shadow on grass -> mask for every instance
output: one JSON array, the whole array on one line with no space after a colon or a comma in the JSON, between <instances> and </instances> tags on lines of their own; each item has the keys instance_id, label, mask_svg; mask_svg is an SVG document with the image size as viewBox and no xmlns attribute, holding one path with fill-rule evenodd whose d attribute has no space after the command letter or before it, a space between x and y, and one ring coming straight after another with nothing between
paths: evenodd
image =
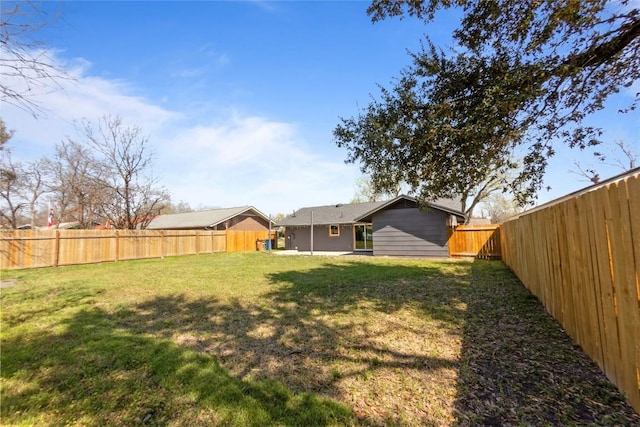
<instances>
[{"instance_id":1,"label":"shadow on grass","mask_svg":"<svg viewBox=\"0 0 640 427\"><path fill-rule=\"evenodd\" d=\"M143 424L208 425L466 425L627 424L639 421L612 386L501 262L377 263L354 261L324 261L313 268L268 273L269 289L258 298L236 298L225 302L212 298L191 298L179 292L108 311L93 305L64 319L62 334L36 333L25 339L2 340L2 420L38 424L129 425Z\"/></svg>"},{"instance_id":2,"label":"shadow on grass","mask_svg":"<svg viewBox=\"0 0 640 427\"><path fill-rule=\"evenodd\" d=\"M384 345L370 331L354 331L350 319L352 312L365 303L365 313L392 313L406 306L411 292L419 293L419 282L426 277L444 277L437 268L351 263L346 265L327 264L303 273L293 271L270 274L271 289L259 299L237 298L223 303L213 298L192 298L180 293L155 297L132 306L105 310L89 296L83 301L87 308L65 317L60 323L61 333L42 332L32 333L26 338L4 340L2 348L2 379L8 385L3 392L2 416L4 420L38 424L128 425L176 423L186 425L374 425L394 420L392 410L375 414L367 411L375 406L375 396L366 396L369 402L349 402L349 392L340 383L363 384L382 370L407 371L454 369L455 361L442 357L433 357ZM52 299L50 316L71 300L63 293ZM460 316L442 305L442 318L450 320ZM403 333L422 334L410 324L405 324ZM40 310L28 315L29 320L48 314ZM381 325L388 330L398 330L398 324ZM424 413L421 419L432 419Z\"/></svg>"},{"instance_id":3,"label":"shadow on grass","mask_svg":"<svg viewBox=\"0 0 640 427\"><path fill-rule=\"evenodd\" d=\"M477 260L460 264L436 263L426 267L408 267L376 265L361 266L356 263L326 266L308 272L292 271L274 275L273 280L292 284L289 288L283 288L273 294L274 301L295 301L297 293L304 295L310 303L297 311L301 317L312 319L317 312L333 314L348 313L364 301L368 301L379 311L390 313L408 306L417 307L425 316L442 321L441 327L460 331L461 341L458 357L440 359L436 364L426 362L421 370L425 380L431 382L440 367L452 367L457 371L456 392L452 424L473 426L480 425L640 425L640 418L596 365L570 338L537 300L501 261ZM423 424L443 422L443 418L422 417ZM424 340L434 339L425 330Z\"/></svg>"},{"instance_id":4,"label":"shadow on grass","mask_svg":"<svg viewBox=\"0 0 640 427\"><path fill-rule=\"evenodd\" d=\"M260 426L276 424L293 425L349 425L355 423L355 417L346 406L303 393L293 393L281 383L267 380L257 381L238 379L222 367L216 357L191 350L168 340L155 338L150 333L157 328L157 322L147 323L143 315L133 331L117 326L121 317L132 313L108 314L99 309L81 311L66 321L67 332L59 335L42 334L26 340L7 340L2 345L2 378L13 392L4 392L2 398L2 417L5 422L44 424L115 425L164 425L170 423L181 425L225 425ZM177 304L173 313L156 321L184 322L185 310L192 309L192 304ZM167 300L157 302L159 307L166 308Z\"/></svg>"},{"instance_id":5,"label":"shadow on grass","mask_svg":"<svg viewBox=\"0 0 640 427\"><path fill-rule=\"evenodd\" d=\"M118 326L142 334L149 333L181 344L201 353L214 354L236 379L251 381L276 381L295 393L309 393L348 404L355 414L358 424L373 425L413 422L419 424L437 424L437 419L421 409L399 412L391 406L379 403L377 395L384 392L382 387L369 387L365 384L393 376L399 384L426 371L436 375L443 370L454 371L457 363L454 358L414 350L423 344L425 331L410 319L426 313L446 330L460 326L464 312L453 301L451 286L465 278L465 267L451 266L446 274L437 266L378 265L358 262L327 263L307 271L294 270L269 274L271 290L255 301L239 298L223 304L213 300L190 300L183 295L160 297L138 305L134 310L118 313ZM400 336L410 342L403 347L384 342L389 335ZM413 310L409 320L397 318L396 313L408 309ZM400 390L392 399L401 404ZM378 324L371 316L380 316ZM364 390L368 393L358 393L353 389Z\"/></svg>"},{"instance_id":6,"label":"shadow on grass","mask_svg":"<svg viewBox=\"0 0 640 427\"><path fill-rule=\"evenodd\" d=\"M444 321L460 325L463 320L463 311L452 303L465 294L462 291L468 283L468 264L436 263L408 265L398 264L375 264L354 261L337 264L328 263L309 271L289 271L271 274L269 279L275 284L285 285L270 293L269 297L281 304L304 302L301 314L305 317L313 317L312 310L321 309L323 313L336 314L350 313L359 303L367 302L373 310L386 313L391 313L412 305L428 311L429 315Z\"/></svg>"},{"instance_id":7,"label":"shadow on grass","mask_svg":"<svg viewBox=\"0 0 640 427\"><path fill-rule=\"evenodd\" d=\"M640 417L634 412L614 385L610 383L598 367L562 329L560 325L547 313L541 303L530 293L507 267L500 262L478 260L473 263L471 274L473 285L467 298L468 306L464 328L456 405L457 424L493 426L514 425L640 425Z\"/></svg>"}]
</instances>

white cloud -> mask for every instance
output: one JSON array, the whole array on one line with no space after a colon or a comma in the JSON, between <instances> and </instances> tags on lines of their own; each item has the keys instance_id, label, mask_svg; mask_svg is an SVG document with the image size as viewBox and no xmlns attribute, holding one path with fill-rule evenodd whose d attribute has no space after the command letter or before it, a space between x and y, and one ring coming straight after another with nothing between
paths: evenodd
<instances>
[{"instance_id":1,"label":"white cloud","mask_svg":"<svg viewBox=\"0 0 640 427\"><path fill-rule=\"evenodd\" d=\"M195 68L182 68L175 71L171 73L172 77L185 78L189 78L200 77L204 75L207 71L205 67L197 67Z\"/></svg>"},{"instance_id":2,"label":"white cloud","mask_svg":"<svg viewBox=\"0 0 640 427\"><path fill-rule=\"evenodd\" d=\"M212 60L213 64L219 66L228 65L231 61L231 60L228 54L224 52L220 52L218 48L212 43L206 43L198 49L199 57L204 56Z\"/></svg>"},{"instance_id":3,"label":"white cloud","mask_svg":"<svg viewBox=\"0 0 640 427\"><path fill-rule=\"evenodd\" d=\"M57 79L55 83L42 88L30 98L37 103L42 112L37 120L29 112L15 106L2 102L0 114L3 118L8 128L15 130L14 142L20 142L19 150L26 156L30 153L34 156L45 153L66 136L75 134L74 121L85 118L94 121L105 115L121 116L126 124L139 126L147 133L155 131L165 123L179 118L181 114L150 104L144 99L133 94L133 89L123 81L105 79L89 75L91 64L85 60L75 60L67 70L69 79ZM3 75L6 84L23 92L27 87L24 79ZM51 54L47 59L55 66L56 57Z\"/></svg>"},{"instance_id":4,"label":"white cloud","mask_svg":"<svg viewBox=\"0 0 640 427\"><path fill-rule=\"evenodd\" d=\"M324 158L327 147L314 146L312 141L306 141L297 127L291 124L254 115L248 116L229 108L216 119L196 117L193 112L169 111L135 94L135 87L124 81L107 79L91 75L91 63L78 59L69 71L75 80L60 82L63 90L42 93L36 99L48 112L46 116L36 120L27 112L3 103L1 115L9 128L17 131L11 143L18 158L28 159L51 155L54 145L67 136L75 136L74 121L83 118L95 121L105 114L121 116L126 125L139 125L148 136L156 151L156 174L171 193L175 202L186 201L194 208L202 205L226 207L252 205L266 213L288 212L300 207L349 201L353 194L353 183L358 173L357 168L343 164L342 157Z\"/></svg>"},{"instance_id":5,"label":"white cloud","mask_svg":"<svg viewBox=\"0 0 640 427\"><path fill-rule=\"evenodd\" d=\"M328 161L312 151L308 144L300 138L296 128L290 124L272 121L259 117L244 117L233 112L224 123L217 122L207 126L202 125L186 130L183 134L171 141L161 157L168 162L163 165L166 181L171 192L176 195L176 200L188 201L194 208L199 203L210 206L230 206L253 205L266 213L288 212L299 207L348 201L353 195L352 184L357 174L356 168L346 165L340 160Z\"/></svg>"},{"instance_id":6,"label":"white cloud","mask_svg":"<svg viewBox=\"0 0 640 427\"><path fill-rule=\"evenodd\" d=\"M170 71L173 77L188 78L204 77L211 73L228 66L231 62L230 56L226 53L221 51L212 43L206 43L199 48L193 51L188 51L180 52L174 55L173 65L174 71Z\"/></svg>"}]
</instances>

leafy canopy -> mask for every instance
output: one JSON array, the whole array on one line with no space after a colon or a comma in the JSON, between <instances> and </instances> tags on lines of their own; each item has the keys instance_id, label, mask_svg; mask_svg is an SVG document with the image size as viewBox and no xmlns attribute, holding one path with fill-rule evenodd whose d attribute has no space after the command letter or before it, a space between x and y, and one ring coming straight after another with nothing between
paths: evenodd
<instances>
[{"instance_id":1,"label":"leafy canopy","mask_svg":"<svg viewBox=\"0 0 640 427\"><path fill-rule=\"evenodd\" d=\"M374 185L384 189L400 180L405 181L421 199L455 196L477 196L490 181L512 190L521 204L531 201L541 186L548 158L554 154L553 145L560 140L572 147L583 148L598 144L601 130L583 124L586 116L603 108L607 97L638 81L640 73L640 13L629 1L577 0L520 1L410 0L376 0L367 10L374 22L391 17L415 17L428 23L435 19L439 10L458 6L464 12L459 27L452 32L456 46L446 50L433 44L427 36L421 52L412 53L412 64L403 70L390 89L381 87L381 95L355 117L342 120L334 131L335 142L349 151L348 162L360 162L363 170L372 174ZM516 151L525 153L520 167L512 161ZM625 111L636 109L637 95Z\"/></svg>"}]
</instances>

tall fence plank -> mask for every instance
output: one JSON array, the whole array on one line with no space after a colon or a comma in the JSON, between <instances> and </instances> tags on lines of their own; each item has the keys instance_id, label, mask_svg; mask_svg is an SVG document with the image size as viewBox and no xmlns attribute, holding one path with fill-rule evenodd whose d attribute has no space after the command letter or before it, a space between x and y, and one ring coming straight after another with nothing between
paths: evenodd
<instances>
[{"instance_id":1,"label":"tall fence plank","mask_svg":"<svg viewBox=\"0 0 640 427\"><path fill-rule=\"evenodd\" d=\"M538 209L501 225L502 258L531 292L539 298L548 310L563 326L565 330L601 368L606 375L625 395L636 411L640 413L640 173L636 172L604 185L593 188L546 207Z\"/></svg>"}]
</instances>

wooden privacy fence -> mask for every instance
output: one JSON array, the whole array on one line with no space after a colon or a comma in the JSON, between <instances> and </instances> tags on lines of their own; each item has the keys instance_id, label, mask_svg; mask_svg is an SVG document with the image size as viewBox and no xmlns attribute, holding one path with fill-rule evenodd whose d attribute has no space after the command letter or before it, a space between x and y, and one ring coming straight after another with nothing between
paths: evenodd
<instances>
[{"instance_id":1,"label":"wooden privacy fence","mask_svg":"<svg viewBox=\"0 0 640 427\"><path fill-rule=\"evenodd\" d=\"M269 231L250 231L228 230L226 236L226 252L238 252L247 251L264 250L264 245L257 245L257 241L263 241L268 239ZM272 232L272 239L275 239L275 232Z\"/></svg>"},{"instance_id":2,"label":"wooden privacy fence","mask_svg":"<svg viewBox=\"0 0 640 427\"><path fill-rule=\"evenodd\" d=\"M496 224L489 224L485 225L461 225L455 228L448 239L449 256L454 257L473 257L489 259L501 259L500 225Z\"/></svg>"},{"instance_id":3,"label":"wooden privacy fence","mask_svg":"<svg viewBox=\"0 0 640 427\"><path fill-rule=\"evenodd\" d=\"M564 201L524 215L501 226L502 258L532 293L537 296L568 333L600 367L611 381L624 393L636 411L640 411L640 171L620 180L580 193Z\"/></svg>"},{"instance_id":4,"label":"wooden privacy fence","mask_svg":"<svg viewBox=\"0 0 640 427\"><path fill-rule=\"evenodd\" d=\"M246 231L238 230L216 231L192 230L23 230L0 231L0 269L7 269L45 267L93 263L207 253L249 251L256 251L256 240L268 238L268 231Z\"/></svg>"}]
</instances>

